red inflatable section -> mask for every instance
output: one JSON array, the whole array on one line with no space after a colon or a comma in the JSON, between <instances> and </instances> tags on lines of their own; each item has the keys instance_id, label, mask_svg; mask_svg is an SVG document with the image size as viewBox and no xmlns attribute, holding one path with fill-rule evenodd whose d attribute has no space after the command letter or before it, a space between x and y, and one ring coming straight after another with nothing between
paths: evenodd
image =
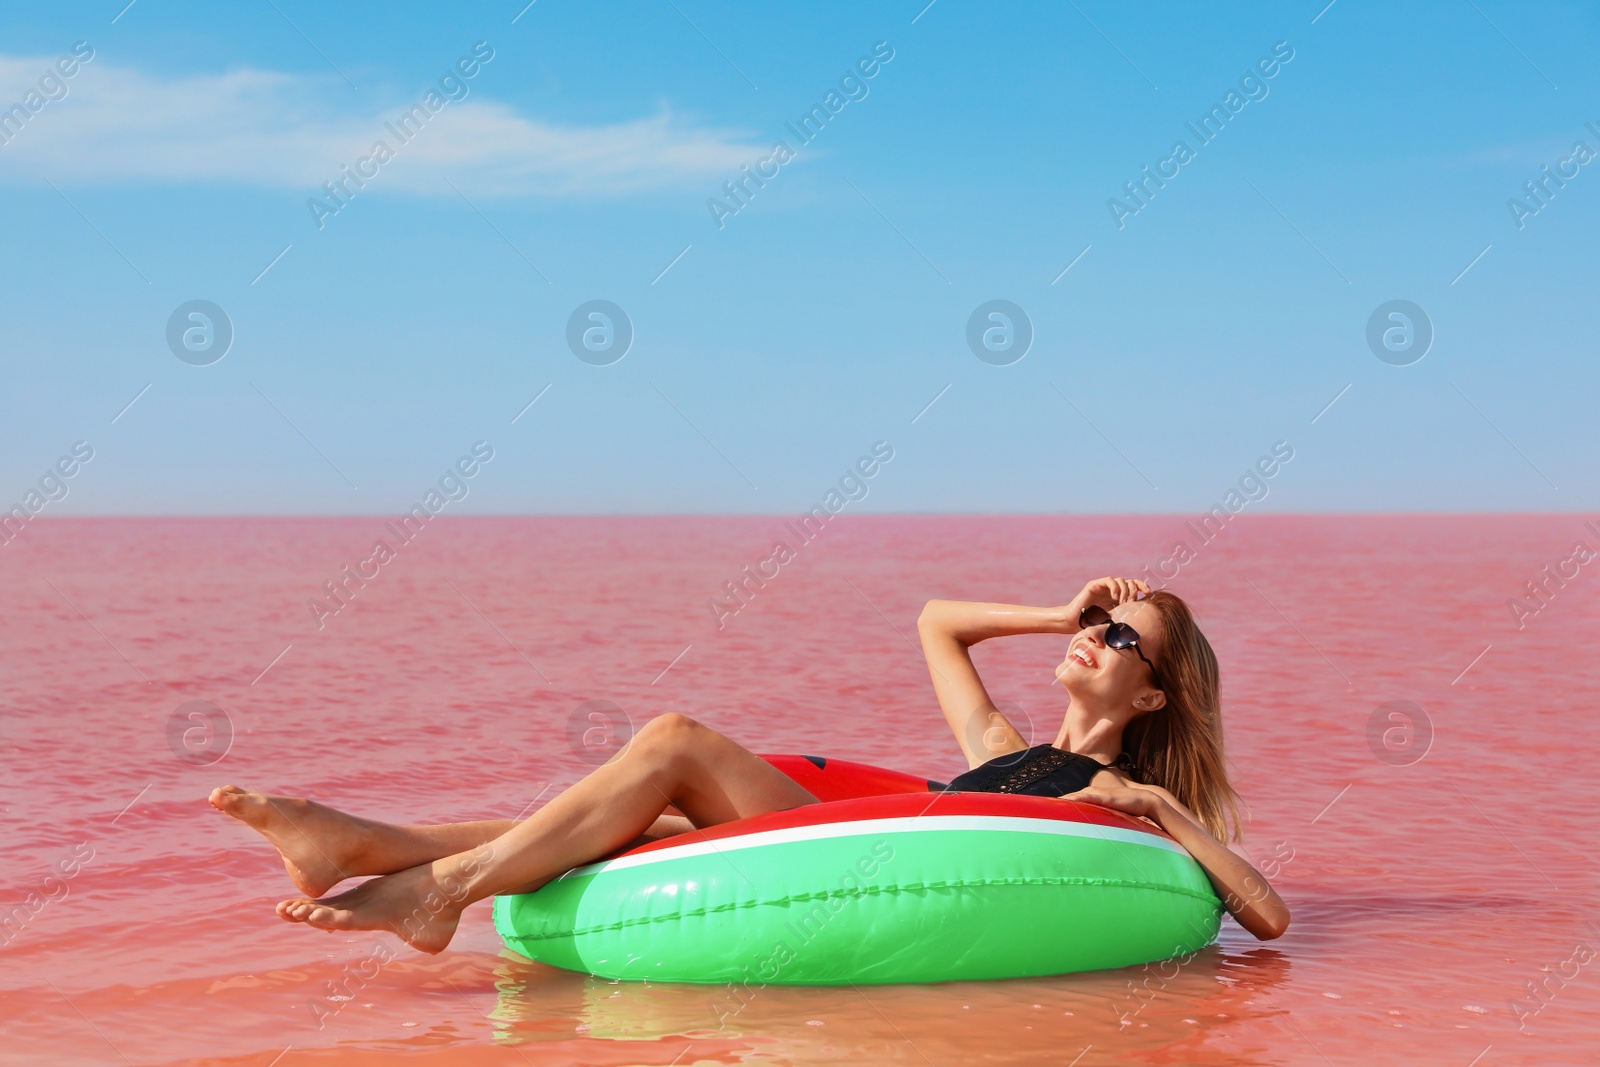
<instances>
[{"instance_id":1,"label":"red inflatable section","mask_svg":"<svg viewBox=\"0 0 1600 1067\"><path fill-rule=\"evenodd\" d=\"M792 779L823 802L904 793L925 793L942 790L945 784L895 771L855 762L807 755L775 754L760 757Z\"/></svg>"},{"instance_id":2,"label":"red inflatable section","mask_svg":"<svg viewBox=\"0 0 1600 1067\"><path fill-rule=\"evenodd\" d=\"M695 841L713 841L771 830L884 818L916 818L928 815L984 815L1083 823L1139 831L1171 840L1170 835L1149 823L1098 805L1025 795L973 792L943 792L947 784L862 763L807 755L773 754L760 756L816 796L821 803L776 811L681 834L610 853L604 860L656 851Z\"/></svg>"},{"instance_id":3,"label":"red inflatable section","mask_svg":"<svg viewBox=\"0 0 1600 1067\"><path fill-rule=\"evenodd\" d=\"M838 824L877 819L916 819L931 816L994 816L1086 824L1140 831L1155 837L1171 837L1153 825L1097 805L1036 796L971 792L933 793L902 789L899 793L829 801L776 811L664 838L605 858L642 854L693 842L729 839L760 832L804 826Z\"/></svg>"}]
</instances>

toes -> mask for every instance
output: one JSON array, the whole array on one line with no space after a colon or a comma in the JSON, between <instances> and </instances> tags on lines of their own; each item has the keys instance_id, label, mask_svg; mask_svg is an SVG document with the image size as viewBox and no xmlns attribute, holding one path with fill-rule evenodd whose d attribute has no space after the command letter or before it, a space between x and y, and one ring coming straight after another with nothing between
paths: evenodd
<instances>
[{"instance_id":1,"label":"toes","mask_svg":"<svg viewBox=\"0 0 1600 1067\"><path fill-rule=\"evenodd\" d=\"M277 914L286 921L295 922L305 922L307 916L315 906L313 901L302 898L281 901L276 907Z\"/></svg>"}]
</instances>

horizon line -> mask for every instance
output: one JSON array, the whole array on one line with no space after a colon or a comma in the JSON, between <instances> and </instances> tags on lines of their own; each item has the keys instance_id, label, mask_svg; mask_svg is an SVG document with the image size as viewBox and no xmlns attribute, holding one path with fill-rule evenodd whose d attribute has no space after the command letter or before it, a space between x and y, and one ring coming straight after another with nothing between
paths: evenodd
<instances>
[{"instance_id":1,"label":"horizon line","mask_svg":"<svg viewBox=\"0 0 1600 1067\"><path fill-rule=\"evenodd\" d=\"M30 516L29 521L67 522L112 519L382 519L410 513L399 511L378 511L309 513L302 512L103 512ZM1096 519L1146 518L1183 518L1212 515L1212 511L1083 512L1045 511L887 511L840 513L829 514L829 519L852 518L1073 518ZM707 518L792 518L795 514L810 515L810 511L782 512L733 512L564 511L558 512L455 512L433 514L428 519L493 519L663 518L684 519ZM1233 513L1228 519L1360 516L1379 517L1587 516L1594 513L1580 510L1528 510L1508 509L1486 510L1413 509L1400 510L1257 511Z\"/></svg>"}]
</instances>

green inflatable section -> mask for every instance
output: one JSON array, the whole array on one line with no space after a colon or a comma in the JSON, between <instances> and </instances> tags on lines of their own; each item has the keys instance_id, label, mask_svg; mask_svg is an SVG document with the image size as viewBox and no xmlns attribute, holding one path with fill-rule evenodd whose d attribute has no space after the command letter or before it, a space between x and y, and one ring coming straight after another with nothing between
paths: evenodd
<instances>
[{"instance_id":1,"label":"green inflatable section","mask_svg":"<svg viewBox=\"0 0 1600 1067\"><path fill-rule=\"evenodd\" d=\"M850 823L836 825L829 836L736 847L731 843L690 855L627 866L582 868L531 893L496 898L495 925L508 946L536 961L608 978L700 983L750 982L804 985L930 982L1048 975L1133 965L1188 953L1209 944L1219 930L1221 906L1205 874L1186 852L1138 840L1151 835L1112 831L1090 836L1015 830L935 828L930 818L927 827L854 833Z\"/></svg>"}]
</instances>

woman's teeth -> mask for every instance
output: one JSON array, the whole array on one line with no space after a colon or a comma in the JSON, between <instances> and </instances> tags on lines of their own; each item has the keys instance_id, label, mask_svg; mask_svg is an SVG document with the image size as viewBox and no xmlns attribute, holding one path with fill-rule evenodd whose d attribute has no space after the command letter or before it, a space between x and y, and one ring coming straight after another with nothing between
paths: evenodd
<instances>
[{"instance_id":1,"label":"woman's teeth","mask_svg":"<svg viewBox=\"0 0 1600 1067\"><path fill-rule=\"evenodd\" d=\"M1071 656L1086 666L1093 666L1092 660L1083 649L1079 648L1072 651Z\"/></svg>"}]
</instances>

